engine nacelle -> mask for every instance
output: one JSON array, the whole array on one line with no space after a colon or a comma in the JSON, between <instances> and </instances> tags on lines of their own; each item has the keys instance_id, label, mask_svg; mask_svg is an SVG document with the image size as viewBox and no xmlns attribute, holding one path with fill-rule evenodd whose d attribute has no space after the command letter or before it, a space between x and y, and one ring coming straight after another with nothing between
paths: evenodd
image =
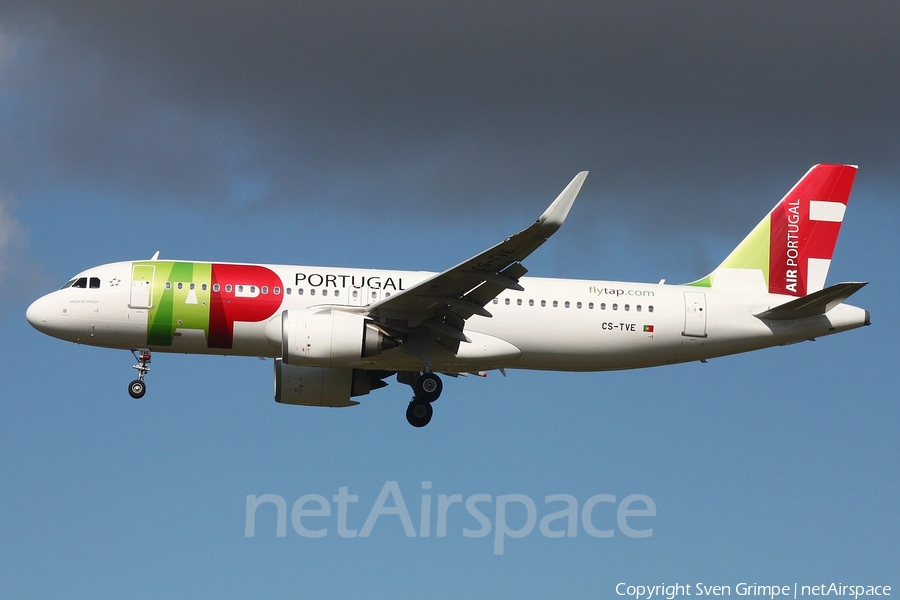
<instances>
[{"instance_id":1,"label":"engine nacelle","mask_svg":"<svg viewBox=\"0 0 900 600\"><path fill-rule=\"evenodd\" d=\"M347 366L367 357L377 356L384 350L398 345L371 321L359 314L339 311L309 309L305 310L287 310L282 313L281 328L277 331L277 320L272 322L267 333L271 342L280 342L283 361L288 364L333 367ZM280 340L272 339L280 333Z\"/></svg>"},{"instance_id":2,"label":"engine nacelle","mask_svg":"<svg viewBox=\"0 0 900 600\"><path fill-rule=\"evenodd\" d=\"M299 366L286 364L280 359L276 359L274 371L274 395L276 402L287 404L315 406L338 407L352 406L360 403L349 398L367 394L372 390L387 386L385 382L378 378L377 374L358 369Z\"/></svg>"}]
</instances>

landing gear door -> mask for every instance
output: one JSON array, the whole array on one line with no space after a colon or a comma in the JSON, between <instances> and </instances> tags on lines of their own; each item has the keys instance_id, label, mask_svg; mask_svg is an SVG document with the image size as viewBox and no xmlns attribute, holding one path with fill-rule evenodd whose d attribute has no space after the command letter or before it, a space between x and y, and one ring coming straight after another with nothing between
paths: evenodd
<instances>
[{"instance_id":1,"label":"landing gear door","mask_svg":"<svg viewBox=\"0 0 900 600\"><path fill-rule=\"evenodd\" d=\"M129 307L136 309L147 309L152 308L152 288L155 269L155 265L142 265L134 264L133 269L130 300Z\"/></svg>"},{"instance_id":2,"label":"landing gear door","mask_svg":"<svg viewBox=\"0 0 900 600\"><path fill-rule=\"evenodd\" d=\"M707 337L706 329L707 321L707 314L705 296L704 292L684 292L685 310L685 320L682 336L703 338Z\"/></svg>"}]
</instances>

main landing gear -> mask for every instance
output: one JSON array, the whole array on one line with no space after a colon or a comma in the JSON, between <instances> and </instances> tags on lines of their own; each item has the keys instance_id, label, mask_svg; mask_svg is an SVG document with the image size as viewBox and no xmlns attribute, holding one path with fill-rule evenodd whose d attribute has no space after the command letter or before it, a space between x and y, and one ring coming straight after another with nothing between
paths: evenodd
<instances>
[{"instance_id":1,"label":"main landing gear","mask_svg":"<svg viewBox=\"0 0 900 600\"><path fill-rule=\"evenodd\" d=\"M132 398L137 399L143 397L146 391L146 385L143 380L145 376L150 370L149 364L151 361L151 354L149 350L143 349L139 350L131 350L138 363L132 367L138 370L138 378L130 383L128 391Z\"/></svg>"},{"instance_id":2,"label":"main landing gear","mask_svg":"<svg viewBox=\"0 0 900 600\"><path fill-rule=\"evenodd\" d=\"M443 387L441 379L435 373L421 373L412 382L410 377L397 378L402 382L410 384L415 394L410 402L406 412L407 421L414 427L424 427L429 423L433 415L433 408L431 403L439 398Z\"/></svg>"}]
</instances>

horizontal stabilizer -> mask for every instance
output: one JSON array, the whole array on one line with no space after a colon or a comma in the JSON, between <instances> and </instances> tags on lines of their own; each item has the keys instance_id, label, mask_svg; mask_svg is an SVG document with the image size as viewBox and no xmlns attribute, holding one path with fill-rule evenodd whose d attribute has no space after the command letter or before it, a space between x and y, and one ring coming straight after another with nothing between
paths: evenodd
<instances>
[{"instance_id":1,"label":"horizontal stabilizer","mask_svg":"<svg viewBox=\"0 0 900 600\"><path fill-rule=\"evenodd\" d=\"M836 284L827 288L778 306L757 314L755 316L762 319L779 320L787 320L800 319L824 314L848 298L868 283L866 282L845 282Z\"/></svg>"}]
</instances>

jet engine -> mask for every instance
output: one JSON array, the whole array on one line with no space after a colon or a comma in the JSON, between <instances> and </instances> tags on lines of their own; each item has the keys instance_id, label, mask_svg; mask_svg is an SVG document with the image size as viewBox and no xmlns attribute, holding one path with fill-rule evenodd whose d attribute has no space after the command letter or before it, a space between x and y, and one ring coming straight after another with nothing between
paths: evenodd
<instances>
[{"instance_id":1,"label":"jet engine","mask_svg":"<svg viewBox=\"0 0 900 600\"><path fill-rule=\"evenodd\" d=\"M282 349L282 360L288 365L331 367L341 367L353 364L364 358L376 356L386 350L400 345L374 323L360 314L330 310L305 309L283 311L279 329L277 319L272 321L267 332L270 342Z\"/></svg>"},{"instance_id":2,"label":"jet engine","mask_svg":"<svg viewBox=\"0 0 900 600\"><path fill-rule=\"evenodd\" d=\"M287 365L280 359L276 359L274 370L274 395L276 402L286 404L316 406L339 407L353 406L359 403L349 398L367 394L372 390L387 386L380 378L391 373L347 368L333 368Z\"/></svg>"}]
</instances>

